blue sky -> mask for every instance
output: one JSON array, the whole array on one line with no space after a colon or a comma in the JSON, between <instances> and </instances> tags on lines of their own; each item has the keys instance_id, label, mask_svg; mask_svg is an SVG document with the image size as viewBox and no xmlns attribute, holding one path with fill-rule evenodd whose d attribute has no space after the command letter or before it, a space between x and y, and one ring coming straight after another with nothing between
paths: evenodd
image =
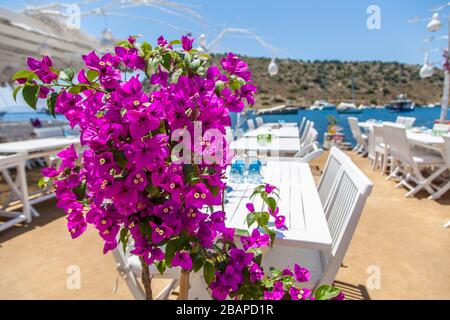
<instances>
[{"instance_id":1,"label":"blue sky","mask_svg":"<svg viewBox=\"0 0 450 320\"><path fill-rule=\"evenodd\" d=\"M424 0L347 0L343 1L329 0L308 1L304 0L222 0L218 1L196 0L178 0L177 2L187 4L204 17L204 23L197 23L185 18L172 16L152 7L127 9L120 12L132 15L139 15L162 20L191 32L195 37L204 32L211 41L223 27L245 28L257 33L266 41L280 50L278 56L309 60L321 59L397 61L411 63L422 63L423 55L420 50L426 46L421 40L429 35L425 29L426 21L412 24L407 21L415 16L428 17L432 14L429 9L446 1ZM170 39L178 37L182 32L162 25L124 17L107 17L92 16L81 19L82 29L91 34L99 35L106 25L111 28L115 37L122 38L130 34L141 34L151 40L162 34ZM271 56L270 52L255 41L244 36L230 35L223 38L216 50L221 52L230 51L253 56ZM378 5L381 10L381 30L368 30L366 24L368 16L366 10L369 5ZM0 0L0 5L19 10L27 3L34 1L8 1ZM446 41L436 41L431 47L442 47L446 45ZM90 9L109 1L99 1L98 4L89 5L84 9ZM433 53L432 61L440 61L440 53ZM450 13L450 7L443 11ZM443 29L439 34L446 34Z\"/></svg>"}]
</instances>

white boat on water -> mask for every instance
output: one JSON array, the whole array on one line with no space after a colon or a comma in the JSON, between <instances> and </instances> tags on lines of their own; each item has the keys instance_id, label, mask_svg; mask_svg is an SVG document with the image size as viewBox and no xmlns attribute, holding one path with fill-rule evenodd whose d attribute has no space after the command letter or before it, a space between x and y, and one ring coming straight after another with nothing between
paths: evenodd
<instances>
[{"instance_id":1,"label":"white boat on water","mask_svg":"<svg viewBox=\"0 0 450 320\"><path fill-rule=\"evenodd\" d=\"M308 109L313 110L332 110L336 108L336 105L333 104L328 102L325 100L316 100L313 105Z\"/></svg>"},{"instance_id":2,"label":"white boat on water","mask_svg":"<svg viewBox=\"0 0 450 320\"><path fill-rule=\"evenodd\" d=\"M336 109L338 113L345 114L355 114L363 112L363 109L359 109L354 103L342 102L337 106L337 108Z\"/></svg>"}]
</instances>

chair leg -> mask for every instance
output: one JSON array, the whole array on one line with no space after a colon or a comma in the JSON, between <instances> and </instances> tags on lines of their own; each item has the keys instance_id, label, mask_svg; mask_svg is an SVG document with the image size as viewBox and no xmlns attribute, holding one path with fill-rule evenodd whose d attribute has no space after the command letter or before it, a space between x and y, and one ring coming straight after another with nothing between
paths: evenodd
<instances>
[{"instance_id":1,"label":"chair leg","mask_svg":"<svg viewBox=\"0 0 450 320\"><path fill-rule=\"evenodd\" d=\"M433 200L436 200L442 197L446 192L450 190L450 181L449 181L442 187L440 187L438 191L436 191L433 195L429 195L431 196L427 199Z\"/></svg>"}]
</instances>

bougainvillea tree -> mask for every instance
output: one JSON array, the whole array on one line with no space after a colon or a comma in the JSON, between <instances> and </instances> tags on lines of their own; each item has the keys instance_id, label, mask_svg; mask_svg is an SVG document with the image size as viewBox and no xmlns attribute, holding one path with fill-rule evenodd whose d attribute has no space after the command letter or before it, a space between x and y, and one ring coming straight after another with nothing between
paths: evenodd
<instances>
[{"instance_id":1,"label":"bougainvillea tree","mask_svg":"<svg viewBox=\"0 0 450 320\"><path fill-rule=\"evenodd\" d=\"M131 254L139 256L144 270L154 263L161 274L169 267L180 267L185 275L191 272L202 272L213 298L270 299L324 299L340 297L339 290L323 285L314 294L300 284L309 281L309 272L296 264L293 270L262 270L262 247L274 245L276 227L283 230L285 217L277 212L277 188L266 184L256 188L253 197L260 196L268 209L259 212L249 203L248 225L255 228L250 232L226 227L224 207L225 171L232 158L225 137L225 128L231 125L230 112L241 112L246 104L253 105L256 88L247 64L231 52L221 59L221 68L210 64L210 57L193 49L193 39L184 35L182 39L168 42L161 36L154 47L147 42L137 43L135 36L119 43L114 52L101 55L91 52L83 56L85 68L77 72L72 69L57 69L48 56L41 59L28 58L29 69L17 72L13 79L19 84L14 92L15 97L21 89L25 101L35 109L38 99L46 99L49 112L63 114L72 126L80 129L80 147L71 146L58 154L60 164L43 169L43 183L51 185L56 195L58 206L64 209L67 215L67 227L72 238L78 238L90 223L104 241L104 254L120 245L132 247ZM147 297L151 299L150 278L148 274L142 278ZM269 219L274 221L273 227L269 227Z\"/></svg>"}]
</instances>

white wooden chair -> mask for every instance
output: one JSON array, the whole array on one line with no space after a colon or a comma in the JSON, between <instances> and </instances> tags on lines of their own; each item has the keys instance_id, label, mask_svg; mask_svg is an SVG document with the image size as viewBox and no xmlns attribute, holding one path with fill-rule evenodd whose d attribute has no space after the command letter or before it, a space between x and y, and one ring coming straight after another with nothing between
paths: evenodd
<instances>
[{"instance_id":1,"label":"white wooden chair","mask_svg":"<svg viewBox=\"0 0 450 320\"><path fill-rule=\"evenodd\" d=\"M318 191L322 206L325 209L329 200L333 187L337 181L338 175L344 162L351 161L349 157L343 152L338 152L337 148L333 147L330 152L318 185Z\"/></svg>"},{"instance_id":2,"label":"white wooden chair","mask_svg":"<svg viewBox=\"0 0 450 320\"><path fill-rule=\"evenodd\" d=\"M298 127L299 131L299 135L301 138L304 128L305 130L305 126L307 119L306 117L302 117L301 121L300 122Z\"/></svg>"},{"instance_id":3,"label":"white wooden chair","mask_svg":"<svg viewBox=\"0 0 450 320\"><path fill-rule=\"evenodd\" d=\"M431 182L441 175L446 169L443 158L426 150L416 149L412 149L408 141L404 125L385 123L383 127L384 133L384 138L389 146L389 151L392 158L392 164L394 167L397 162L397 166L389 177L398 177L400 180L396 187L404 186L409 190L405 196L409 197L424 189L432 196L436 191L432 188ZM426 178L420 170L424 168L435 168L435 171Z\"/></svg>"},{"instance_id":4,"label":"white wooden chair","mask_svg":"<svg viewBox=\"0 0 450 320\"><path fill-rule=\"evenodd\" d=\"M12 155L5 155L0 156L0 169L6 182L11 189L11 192L15 194L22 203L22 212L7 212L2 209L0 211L0 216L10 219L0 225L0 232L21 222L31 222L30 204L29 203L25 168L26 158L26 154L14 154ZM17 176L16 179L17 183L10 177L9 170L15 167Z\"/></svg>"},{"instance_id":5,"label":"white wooden chair","mask_svg":"<svg viewBox=\"0 0 450 320\"><path fill-rule=\"evenodd\" d=\"M282 246L275 244L273 248L268 250L263 259L264 263L265 269L272 267L281 268L287 265L293 266L296 262L309 269L311 273L311 281L304 286L313 289L322 284L332 284L341 265L359 220L366 201L371 192L373 185L369 179L356 167L349 158L338 149L333 147L330 153L330 157L327 166L330 171L324 174L329 175L334 169L334 182L331 182L327 205L324 209L332 239L332 247L330 252L314 250L292 246Z\"/></svg>"},{"instance_id":6,"label":"white wooden chair","mask_svg":"<svg viewBox=\"0 0 450 320\"><path fill-rule=\"evenodd\" d=\"M42 138L48 138L53 137L64 136L63 132L62 127L48 127L44 128L34 128L34 130L33 130L37 138L41 139Z\"/></svg>"},{"instance_id":7,"label":"white wooden chair","mask_svg":"<svg viewBox=\"0 0 450 320\"><path fill-rule=\"evenodd\" d=\"M253 130L257 127L255 127L255 123L253 119L248 119L247 122L248 130L251 131L249 130Z\"/></svg>"},{"instance_id":8,"label":"white wooden chair","mask_svg":"<svg viewBox=\"0 0 450 320\"><path fill-rule=\"evenodd\" d=\"M311 130L313 127L314 129L314 122L307 120L305 123L304 129L300 136L300 146L302 147L306 145L307 143L307 139L310 138Z\"/></svg>"},{"instance_id":9,"label":"white wooden chair","mask_svg":"<svg viewBox=\"0 0 450 320\"><path fill-rule=\"evenodd\" d=\"M261 127L264 123L264 121L262 117L256 117L255 119L256 123L256 127Z\"/></svg>"},{"instance_id":10,"label":"white wooden chair","mask_svg":"<svg viewBox=\"0 0 450 320\"><path fill-rule=\"evenodd\" d=\"M396 119L396 123L398 124L405 125L406 128L411 128L415 122L416 118L415 117L411 117L399 116Z\"/></svg>"},{"instance_id":11,"label":"white wooden chair","mask_svg":"<svg viewBox=\"0 0 450 320\"><path fill-rule=\"evenodd\" d=\"M129 253L132 249L133 243L128 243L126 252L123 251L123 248L120 242L116 249L112 250L113 255L116 261L116 268L119 274L124 280L133 296L137 300L145 300L145 292L141 285L140 279L142 274L142 267L138 257ZM172 279L154 298L156 300L163 300L168 298L178 284L178 280L180 275L180 268L168 268L164 274L164 278ZM153 264L150 268L150 275L155 279L162 278L159 272ZM117 287L117 279L116 281L115 288Z\"/></svg>"},{"instance_id":12,"label":"white wooden chair","mask_svg":"<svg viewBox=\"0 0 450 320\"><path fill-rule=\"evenodd\" d=\"M414 117L405 117L405 119L404 124L406 128L412 128L416 120L416 118Z\"/></svg>"},{"instance_id":13,"label":"white wooden chair","mask_svg":"<svg viewBox=\"0 0 450 320\"><path fill-rule=\"evenodd\" d=\"M308 163L318 158L323 154L324 150L320 148L318 142L314 142L310 144L309 144L304 147L293 156L289 157L277 157L277 160L282 161L296 161L304 163Z\"/></svg>"},{"instance_id":14,"label":"white wooden chair","mask_svg":"<svg viewBox=\"0 0 450 320\"><path fill-rule=\"evenodd\" d=\"M358 124L358 119L355 117L348 117L348 120L351 131L353 136L356 141L356 145L354 149L352 150L363 156L365 156L368 152L367 148L366 137L361 132L360 128Z\"/></svg>"},{"instance_id":15,"label":"white wooden chair","mask_svg":"<svg viewBox=\"0 0 450 320\"><path fill-rule=\"evenodd\" d=\"M230 143L233 141L234 141L234 137L233 130L231 127L225 127L226 133L226 137L225 137L227 142Z\"/></svg>"},{"instance_id":16,"label":"white wooden chair","mask_svg":"<svg viewBox=\"0 0 450 320\"><path fill-rule=\"evenodd\" d=\"M381 168L381 172L384 173L388 164L389 160L388 148L384 142L383 133L383 126L378 124L374 124L369 132L368 145L368 156L371 161L373 171L376 170L378 166Z\"/></svg>"},{"instance_id":17,"label":"white wooden chair","mask_svg":"<svg viewBox=\"0 0 450 320\"><path fill-rule=\"evenodd\" d=\"M444 194L450 190L450 181L449 179L444 177L443 179L443 183L438 186L436 186L437 191L432 195L428 198L434 200L441 198ZM443 156L444 159L448 170L447 169L447 174L450 174L450 135L445 135L447 136L443 136L444 141Z\"/></svg>"}]
</instances>

